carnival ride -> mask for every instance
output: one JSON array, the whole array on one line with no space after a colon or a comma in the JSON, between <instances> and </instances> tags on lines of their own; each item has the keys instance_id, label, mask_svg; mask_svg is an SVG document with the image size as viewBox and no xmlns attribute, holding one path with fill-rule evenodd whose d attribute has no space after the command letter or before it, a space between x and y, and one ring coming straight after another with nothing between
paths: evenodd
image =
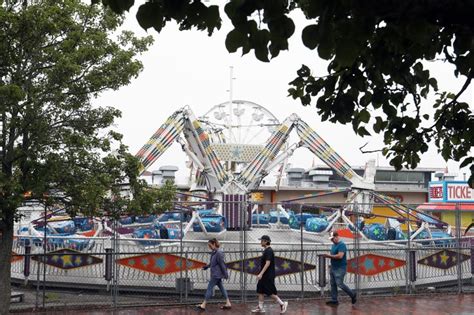
<instances>
[{"instance_id":1,"label":"carnival ride","mask_svg":"<svg viewBox=\"0 0 474 315\"><path fill-rule=\"evenodd\" d=\"M160 215L140 216L123 216L117 220L106 218L69 217L62 208L43 215L41 208L35 218L25 219L18 227L16 252L26 251L26 246L30 246L33 253L47 250L50 254L44 263L52 266L50 281L68 282L73 274L75 281L94 286L101 281L84 279L80 270L85 270L97 278L102 277L102 269L95 266L104 260L91 254L119 244L117 251L130 253L117 258L115 263L138 271L132 274L125 270L120 272L131 287L154 287L149 274L159 275L163 284L173 287L178 276L177 272L183 270L182 253L190 249L189 268L196 276L202 277L197 268L204 264L207 239L215 236L228 243L226 249L232 252L228 267L237 273L246 271L240 268L246 260L249 264L257 258L243 258L237 253L241 250L235 242L243 230L254 250L258 248L257 238L262 234L268 234L288 252L277 259L294 269L280 275L283 280L298 283L289 276L303 269L313 279L315 256L305 256L304 268L297 267L302 256L290 249L301 250L300 243L324 245L330 230L347 230L342 236L360 240L358 247L368 250L360 259L383 259L368 251L375 244L395 247L412 241L410 245L418 248L449 247L452 242L449 225L432 216L401 204L396 200L374 191L375 161L368 162L363 176L358 175L313 129L294 113L281 123L277 118L262 106L246 101L233 101L214 106L202 116L197 119L188 105L174 112L137 153L143 174L176 141L189 159L191 178L191 192L187 195L193 202L176 203L176 207ZM351 184L350 188L334 189L279 202L274 208L265 212L259 211L259 204L247 202L247 195L259 186L262 180L270 174L276 175L279 187L288 160L297 149L303 146ZM331 194L347 194L346 204L336 207L319 205L305 207L321 213L290 211L291 205ZM404 266L405 252L384 257L396 267L379 269L388 279L378 285L388 287L404 283L403 274L391 269ZM395 215L385 217L385 224L367 224L363 219L373 217L373 206L376 202L392 209ZM24 271L11 269L14 278L29 278ZM292 130L300 137L295 143L289 143ZM448 249L443 259L451 259L452 253ZM455 256L467 264L467 255ZM420 261L422 268L431 268L428 262ZM249 212L243 210L242 205L253 205ZM237 275L233 277L237 289L240 281ZM432 283L439 280L430 276L426 281ZM153 266L145 264L151 259L157 263ZM61 259L63 255L72 256L66 261ZM207 196L192 193L206 191ZM112 279L106 276L107 286ZM304 255L314 255L313 251ZM193 254L194 249L200 250Z\"/></svg>"},{"instance_id":2,"label":"carnival ride","mask_svg":"<svg viewBox=\"0 0 474 315\"><path fill-rule=\"evenodd\" d=\"M30 222L28 228L22 227L19 234L35 236L39 239L46 233L52 241L54 236L91 237L116 233L123 238L152 239L180 239L191 231L203 233L203 237L225 233L229 223L229 213L225 213L225 196L245 196L252 190L258 188L263 178L278 167L277 184L281 181L285 165L296 149L305 147L338 174L351 183L351 188L329 190L284 201L268 213L258 213L258 204L254 204L251 213L251 221L254 226L279 228L287 227L289 231L302 229L307 235L328 233L337 222L342 223L366 240L390 240L446 238L450 237L450 227L439 219L398 203L394 199L374 191L375 161L368 161L363 178L359 176L315 131L294 113L280 124L276 117L260 105L245 101L232 101L214 106L200 118L196 118L189 105L174 112L137 153L143 174L176 140L188 157L191 171L191 190L205 190L215 198L217 208L204 210L197 208L200 202L193 202L194 206L171 210L158 217L154 215L144 217L126 216L116 221L93 218L70 218L62 210L48 214L48 224L44 226L44 216ZM337 208L318 206L318 210L325 210L331 214L294 213L286 209L285 205L305 200L345 192L348 197L344 206ZM385 205L397 215L387 218L385 225L364 223L362 218L372 216L372 207L375 202ZM295 129L300 141L289 144L289 135ZM359 223L347 216L355 213L360 216ZM192 193L188 196L198 199L207 199ZM407 229L404 233L400 228L405 222ZM151 244L140 239L137 244ZM208 205L204 200L202 206Z\"/></svg>"}]
</instances>

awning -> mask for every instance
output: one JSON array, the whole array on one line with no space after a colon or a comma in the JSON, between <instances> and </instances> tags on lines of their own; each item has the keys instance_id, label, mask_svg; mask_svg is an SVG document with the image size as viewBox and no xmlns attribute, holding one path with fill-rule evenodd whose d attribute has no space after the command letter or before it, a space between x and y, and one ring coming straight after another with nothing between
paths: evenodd
<instances>
[{"instance_id":1,"label":"awning","mask_svg":"<svg viewBox=\"0 0 474 315\"><path fill-rule=\"evenodd\" d=\"M440 202L438 203L425 203L421 205L416 208L417 210L428 211L455 211L456 209L456 204L454 203L444 203ZM457 204L458 206L460 211L474 211L474 203L459 203Z\"/></svg>"}]
</instances>

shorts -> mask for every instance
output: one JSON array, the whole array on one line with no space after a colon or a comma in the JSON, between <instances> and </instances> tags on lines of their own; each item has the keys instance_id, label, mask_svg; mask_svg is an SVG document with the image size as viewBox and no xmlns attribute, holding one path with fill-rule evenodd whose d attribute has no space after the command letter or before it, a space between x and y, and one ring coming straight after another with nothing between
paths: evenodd
<instances>
[{"instance_id":1,"label":"shorts","mask_svg":"<svg viewBox=\"0 0 474 315\"><path fill-rule=\"evenodd\" d=\"M257 293L260 294L264 294L268 296L273 295L277 295L277 290L275 286L274 280L270 279L262 279L258 281L257 286Z\"/></svg>"}]
</instances>

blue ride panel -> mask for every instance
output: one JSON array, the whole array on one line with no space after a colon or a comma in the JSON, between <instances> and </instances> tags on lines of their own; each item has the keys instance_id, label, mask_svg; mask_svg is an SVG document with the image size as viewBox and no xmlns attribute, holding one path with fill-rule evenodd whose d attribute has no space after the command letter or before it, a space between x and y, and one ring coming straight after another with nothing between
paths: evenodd
<instances>
[{"instance_id":1,"label":"blue ride panel","mask_svg":"<svg viewBox=\"0 0 474 315\"><path fill-rule=\"evenodd\" d=\"M201 220L206 229L207 232L217 233L223 231L227 228L227 224L226 219L221 215L216 214L212 215L206 215L201 218ZM201 227L199 223L198 222L194 222L193 227L193 231L196 232L203 232Z\"/></svg>"},{"instance_id":2,"label":"blue ride panel","mask_svg":"<svg viewBox=\"0 0 474 315\"><path fill-rule=\"evenodd\" d=\"M152 223L156 218L156 216L154 215L151 215L147 216L137 216L135 219L135 223Z\"/></svg>"},{"instance_id":3,"label":"blue ride panel","mask_svg":"<svg viewBox=\"0 0 474 315\"><path fill-rule=\"evenodd\" d=\"M329 223L325 217L313 217L307 219L305 225L305 230L311 232L322 232L328 227Z\"/></svg>"},{"instance_id":4,"label":"blue ride panel","mask_svg":"<svg viewBox=\"0 0 474 315\"><path fill-rule=\"evenodd\" d=\"M305 226L307 219L314 217L314 215L310 213L303 213L301 214L294 214L290 215L289 222L289 224L290 228L295 229L300 229L301 225Z\"/></svg>"},{"instance_id":5,"label":"blue ride panel","mask_svg":"<svg viewBox=\"0 0 474 315\"><path fill-rule=\"evenodd\" d=\"M153 229L148 228L145 228L141 229L136 229L133 233L133 238L154 239L158 239L160 238L158 233ZM153 245L157 245L160 243L153 241L139 240L141 241L136 241L141 245L148 246Z\"/></svg>"},{"instance_id":6,"label":"blue ride panel","mask_svg":"<svg viewBox=\"0 0 474 315\"><path fill-rule=\"evenodd\" d=\"M213 209L201 209L196 211L198 212L198 213L200 217L204 217L203 216L215 214L215 210Z\"/></svg>"},{"instance_id":7,"label":"blue ride panel","mask_svg":"<svg viewBox=\"0 0 474 315\"><path fill-rule=\"evenodd\" d=\"M94 223L92 219L91 218L83 217L76 217L72 219L77 229L81 230L82 231L89 231L93 229L94 225Z\"/></svg>"},{"instance_id":8,"label":"blue ride panel","mask_svg":"<svg viewBox=\"0 0 474 315\"><path fill-rule=\"evenodd\" d=\"M261 224L265 225L269 224L270 220L270 216L267 214L252 214L252 224Z\"/></svg>"},{"instance_id":9,"label":"blue ride panel","mask_svg":"<svg viewBox=\"0 0 474 315\"><path fill-rule=\"evenodd\" d=\"M364 227L363 232L369 239L374 240L380 241L388 239L386 230L383 224L375 223L371 224Z\"/></svg>"},{"instance_id":10,"label":"blue ride panel","mask_svg":"<svg viewBox=\"0 0 474 315\"><path fill-rule=\"evenodd\" d=\"M159 216L158 221L159 222L177 221L181 221L181 216L182 218L182 222L186 222L189 221L188 218L188 216L180 212L166 212Z\"/></svg>"},{"instance_id":11,"label":"blue ride panel","mask_svg":"<svg viewBox=\"0 0 474 315\"><path fill-rule=\"evenodd\" d=\"M289 224L289 219L280 212L273 210L272 212L272 209L269 213L270 218L269 222L275 224L278 222L278 215L279 217L280 223L285 224Z\"/></svg>"},{"instance_id":12,"label":"blue ride panel","mask_svg":"<svg viewBox=\"0 0 474 315\"><path fill-rule=\"evenodd\" d=\"M129 216L127 217L121 218L119 219L119 223L123 225L128 225L133 223L133 217Z\"/></svg>"},{"instance_id":13,"label":"blue ride panel","mask_svg":"<svg viewBox=\"0 0 474 315\"><path fill-rule=\"evenodd\" d=\"M69 220L68 221L50 222L49 225L57 234L70 235L75 233L76 232L76 228L74 222L75 221Z\"/></svg>"}]
</instances>

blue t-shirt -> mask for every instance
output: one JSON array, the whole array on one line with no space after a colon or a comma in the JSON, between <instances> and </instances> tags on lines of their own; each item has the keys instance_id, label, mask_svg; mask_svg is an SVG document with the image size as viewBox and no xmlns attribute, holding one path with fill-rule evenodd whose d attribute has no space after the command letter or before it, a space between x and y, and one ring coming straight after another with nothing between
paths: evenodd
<instances>
[{"instance_id":1,"label":"blue t-shirt","mask_svg":"<svg viewBox=\"0 0 474 315\"><path fill-rule=\"evenodd\" d=\"M342 240L337 243L332 245L330 253L333 255L335 255L341 252L345 253L344 254L342 258L343 259L331 259L331 267L334 269L342 268L346 269L347 265L346 253L347 249L345 244Z\"/></svg>"}]
</instances>

